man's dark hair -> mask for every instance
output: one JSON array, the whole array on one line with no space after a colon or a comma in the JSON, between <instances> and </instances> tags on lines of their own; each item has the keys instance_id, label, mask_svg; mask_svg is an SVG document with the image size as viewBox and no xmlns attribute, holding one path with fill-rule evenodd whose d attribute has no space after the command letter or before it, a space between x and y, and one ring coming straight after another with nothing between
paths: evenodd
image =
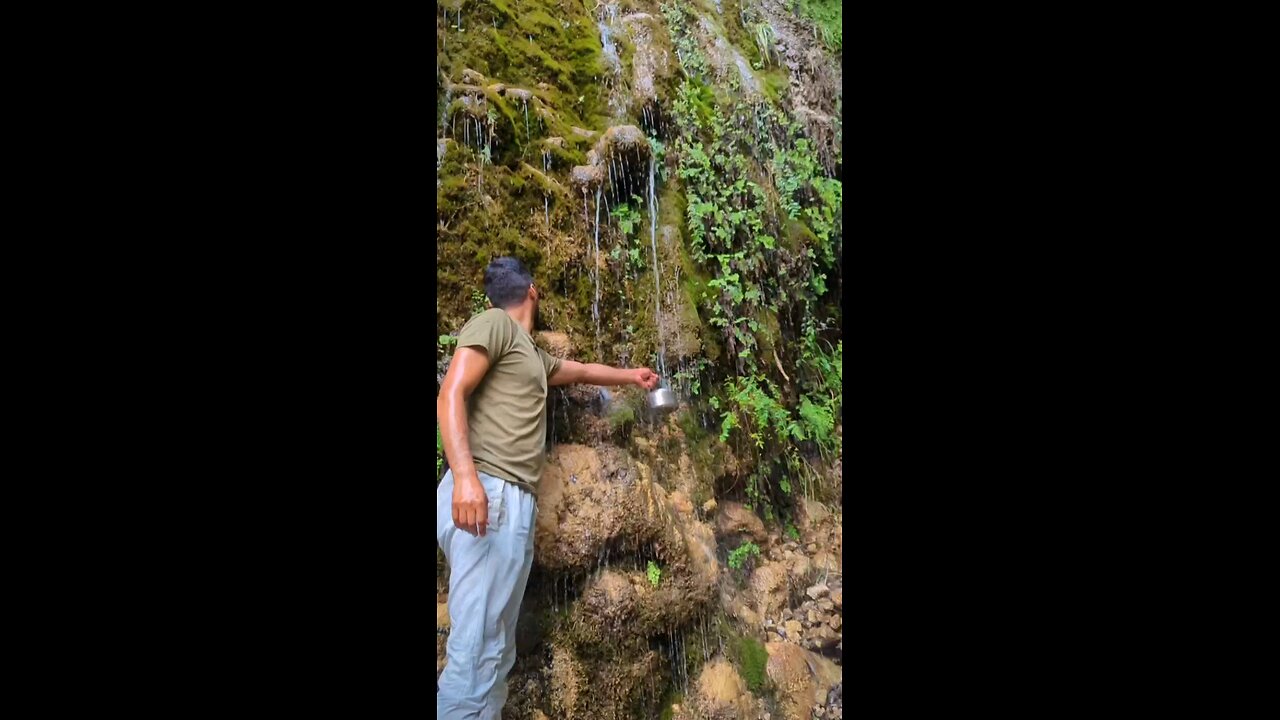
<instances>
[{"instance_id":1,"label":"man's dark hair","mask_svg":"<svg viewBox=\"0 0 1280 720\"><path fill-rule=\"evenodd\" d=\"M519 260L513 257L501 257L492 261L485 270L484 279L485 293L494 307L503 309L521 303L527 296L528 291L533 282L531 274Z\"/></svg>"}]
</instances>

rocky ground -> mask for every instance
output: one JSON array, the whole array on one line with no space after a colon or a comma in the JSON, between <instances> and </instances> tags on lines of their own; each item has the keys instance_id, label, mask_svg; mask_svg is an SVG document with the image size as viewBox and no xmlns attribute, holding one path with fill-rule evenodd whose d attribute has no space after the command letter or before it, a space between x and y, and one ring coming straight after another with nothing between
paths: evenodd
<instances>
[{"instance_id":1,"label":"rocky ground","mask_svg":"<svg viewBox=\"0 0 1280 720\"><path fill-rule=\"evenodd\" d=\"M653 482L651 469L611 447L557 446L541 488L535 572L549 579L530 587L521 624L537 638L525 641L521 659L512 675L508 718L645 718L648 712L677 720L793 719L842 718L843 587L840 517L816 502L803 501L792 527L769 530L757 515L739 503L709 501L696 508L683 488L670 491ZM437 677L443 669L448 631L447 575L437 571ZM740 563L729 563L732 551L749 543L760 549ZM685 689L679 701L659 703L663 685ZM664 571L657 583L643 569L652 557ZM676 665L694 647L687 677ZM681 638L663 651L663 637ZM754 654L732 647L759 648Z\"/></svg>"}]
</instances>

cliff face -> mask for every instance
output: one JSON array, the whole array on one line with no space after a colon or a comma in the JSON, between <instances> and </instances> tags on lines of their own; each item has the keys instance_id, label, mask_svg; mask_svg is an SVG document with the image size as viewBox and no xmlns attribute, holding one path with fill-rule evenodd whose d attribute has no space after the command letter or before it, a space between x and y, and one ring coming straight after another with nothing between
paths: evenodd
<instances>
[{"instance_id":1,"label":"cliff face","mask_svg":"<svg viewBox=\"0 0 1280 720\"><path fill-rule=\"evenodd\" d=\"M549 404L551 458L542 482L536 561L520 627L521 641L507 718L804 717L815 703L835 717L842 609L830 600L842 585L838 542L842 397L841 58L840 3L811 0L676 1L618 0L445 0L437 5L437 374L446 370L456 330L484 304L481 275L487 261L512 254L530 266L542 295L540 344L556 356L657 370L682 400L680 412L659 419L649 416L637 389L568 388L554 391ZM447 617L447 570L437 555L438 617Z\"/></svg>"}]
</instances>

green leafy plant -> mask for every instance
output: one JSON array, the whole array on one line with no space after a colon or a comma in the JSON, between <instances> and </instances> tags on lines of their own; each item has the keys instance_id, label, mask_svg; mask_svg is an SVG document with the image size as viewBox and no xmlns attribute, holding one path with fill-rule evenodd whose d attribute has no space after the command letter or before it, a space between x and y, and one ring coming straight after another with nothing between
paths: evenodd
<instances>
[{"instance_id":1,"label":"green leafy plant","mask_svg":"<svg viewBox=\"0 0 1280 720\"><path fill-rule=\"evenodd\" d=\"M748 541L743 543L740 547L730 552L728 559L728 565L735 570L743 567L749 557L760 557L760 548L753 542Z\"/></svg>"},{"instance_id":2,"label":"green leafy plant","mask_svg":"<svg viewBox=\"0 0 1280 720\"><path fill-rule=\"evenodd\" d=\"M651 560L648 562L647 569L647 576L648 580L653 587L658 587L661 579L661 570L655 562Z\"/></svg>"}]
</instances>

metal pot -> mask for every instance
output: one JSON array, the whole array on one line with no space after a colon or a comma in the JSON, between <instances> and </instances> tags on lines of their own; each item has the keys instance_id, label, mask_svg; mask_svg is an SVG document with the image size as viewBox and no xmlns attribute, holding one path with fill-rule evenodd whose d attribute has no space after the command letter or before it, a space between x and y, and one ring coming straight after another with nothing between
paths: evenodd
<instances>
[{"instance_id":1,"label":"metal pot","mask_svg":"<svg viewBox=\"0 0 1280 720\"><path fill-rule=\"evenodd\" d=\"M660 414L665 414L674 410L678 407L678 403L675 393L668 388L660 387L648 393L648 405L651 409Z\"/></svg>"}]
</instances>

